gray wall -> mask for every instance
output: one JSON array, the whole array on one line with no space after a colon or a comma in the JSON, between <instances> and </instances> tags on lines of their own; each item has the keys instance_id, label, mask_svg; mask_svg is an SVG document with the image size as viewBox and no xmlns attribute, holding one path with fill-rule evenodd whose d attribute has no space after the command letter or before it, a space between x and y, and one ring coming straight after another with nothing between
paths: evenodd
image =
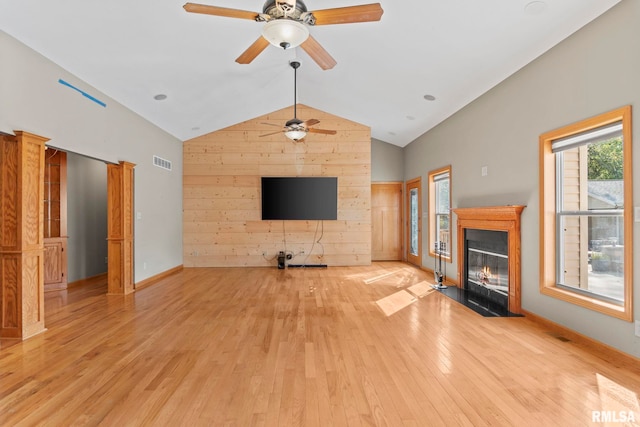
<instances>
[{"instance_id":1,"label":"gray wall","mask_svg":"<svg viewBox=\"0 0 640 427\"><path fill-rule=\"evenodd\" d=\"M635 337L633 324L623 321L543 295L539 291L539 233L538 136L544 132L629 104L640 106L640 48L640 1L624 0L612 9L435 128L407 146L404 153L406 179L422 176L425 181L428 170L452 164L452 207L463 207L520 204L526 205L522 218L522 306L526 310L631 354L640 357L640 338ZM634 274L634 293L635 319L640 315L640 268ZM634 223L634 265L640 265L640 229ZM633 182L636 205L640 199L640 173L635 173ZM640 165L640 152L636 138L634 144L633 165ZM633 119L633 127L640 130L640 111L637 107ZM488 166L488 176L481 177L481 166ZM455 257L449 271L458 270ZM432 263L425 255L423 262L427 266ZM428 209L425 192L423 209ZM425 233L422 242L428 241Z\"/></svg>"},{"instance_id":2,"label":"gray wall","mask_svg":"<svg viewBox=\"0 0 640 427\"><path fill-rule=\"evenodd\" d=\"M404 181L404 171L403 148L378 140L372 138L371 143L371 178L372 182L400 182Z\"/></svg>"},{"instance_id":3,"label":"gray wall","mask_svg":"<svg viewBox=\"0 0 640 427\"><path fill-rule=\"evenodd\" d=\"M68 218L67 222L68 232L68 281L72 282L107 272L105 260L107 253L107 168L104 162L92 159L72 153L67 153L67 204Z\"/></svg>"},{"instance_id":4,"label":"gray wall","mask_svg":"<svg viewBox=\"0 0 640 427\"><path fill-rule=\"evenodd\" d=\"M109 162L127 161L135 164L135 210L141 217L135 223L135 282L139 281L182 264L182 142L173 137L8 35L0 31L0 55L3 66L0 81L0 130L22 130L50 138L48 145ZM89 93L107 104L106 109L73 90L58 83L60 78ZM151 158L154 154L173 162L173 171L169 172L153 166Z\"/></svg>"}]
</instances>

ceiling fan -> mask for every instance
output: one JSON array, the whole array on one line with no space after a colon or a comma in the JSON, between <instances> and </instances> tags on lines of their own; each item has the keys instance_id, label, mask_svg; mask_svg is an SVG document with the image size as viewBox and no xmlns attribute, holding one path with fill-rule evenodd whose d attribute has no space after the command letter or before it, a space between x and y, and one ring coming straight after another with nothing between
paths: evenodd
<instances>
[{"instance_id":1,"label":"ceiling fan","mask_svg":"<svg viewBox=\"0 0 640 427\"><path fill-rule=\"evenodd\" d=\"M296 94L297 90L297 70L300 66L300 62L296 61L292 61L288 64L294 69L294 118L287 121L284 127L279 131L260 135L260 137L274 135L280 133L284 133L287 137L295 142L302 142L304 139L307 133L314 133L334 135L336 134L336 130L331 130L312 128L310 127L321 122L316 119L311 119L304 121L297 118L297 98ZM274 124L265 122L264 124L275 126L280 126Z\"/></svg>"},{"instance_id":2,"label":"ceiling fan","mask_svg":"<svg viewBox=\"0 0 640 427\"><path fill-rule=\"evenodd\" d=\"M383 11L379 3L328 9L313 11L308 11L302 0L267 0L264 5L262 13L193 3L186 3L183 7L187 12L254 20L258 22L265 22L262 34L255 42L235 60L241 64L250 64L270 43L284 49L293 48L300 45L311 58L324 70L331 69L336 65L336 61L331 56L309 33L308 26L380 21Z\"/></svg>"}]
</instances>

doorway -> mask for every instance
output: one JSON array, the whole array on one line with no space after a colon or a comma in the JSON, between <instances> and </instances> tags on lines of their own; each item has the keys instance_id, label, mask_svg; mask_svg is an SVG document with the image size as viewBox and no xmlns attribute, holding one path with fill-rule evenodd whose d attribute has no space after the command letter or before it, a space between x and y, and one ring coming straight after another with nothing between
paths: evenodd
<instances>
[{"instance_id":1,"label":"doorway","mask_svg":"<svg viewBox=\"0 0 640 427\"><path fill-rule=\"evenodd\" d=\"M406 256L408 262L418 266L422 266L421 243L421 222L422 218L421 203L421 177L406 181L407 209L407 251Z\"/></svg>"}]
</instances>

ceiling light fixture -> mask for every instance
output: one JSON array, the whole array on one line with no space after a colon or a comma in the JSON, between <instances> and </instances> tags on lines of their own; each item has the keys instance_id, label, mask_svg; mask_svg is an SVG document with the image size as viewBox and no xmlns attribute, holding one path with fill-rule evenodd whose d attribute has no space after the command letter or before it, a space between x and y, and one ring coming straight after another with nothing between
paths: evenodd
<instances>
[{"instance_id":1,"label":"ceiling light fixture","mask_svg":"<svg viewBox=\"0 0 640 427\"><path fill-rule=\"evenodd\" d=\"M306 132L302 129L294 129L284 132L285 136L292 140L297 142L304 138L306 136Z\"/></svg>"},{"instance_id":2,"label":"ceiling light fixture","mask_svg":"<svg viewBox=\"0 0 640 427\"><path fill-rule=\"evenodd\" d=\"M296 60L293 60L288 63L294 70L294 117L286 122L282 130L259 135L259 137L263 137L277 134L282 132L288 138L295 142L303 142L308 132L328 135L335 135L337 131L333 130L314 128L310 127L321 122L316 119L309 119L304 121L297 118L297 70L300 66L300 62ZM269 125L278 126L271 123L262 123Z\"/></svg>"},{"instance_id":3,"label":"ceiling light fixture","mask_svg":"<svg viewBox=\"0 0 640 427\"><path fill-rule=\"evenodd\" d=\"M534 16L542 14L545 10L547 6L547 4L543 1L532 1L525 5L525 12L527 15Z\"/></svg>"},{"instance_id":4,"label":"ceiling light fixture","mask_svg":"<svg viewBox=\"0 0 640 427\"><path fill-rule=\"evenodd\" d=\"M285 136L294 141L297 142L301 140L306 136L307 132L304 124L301 120L297 118L297 70L300 66L300 61L290 61L290 65L294 70L294 118L286 122L285 126L289 129L284 132Z\"/></svg>"},{"instance_id":5,"label":"ceiling light fixture","mask_svg":"<svg viewBox=\"0 0 640 427\"><path fill-rule=\"evenodd\" d=\"M167 99L167 95L163 94L158 94L154 96L154 98L155 100L160 101Z\"/></svg>"},{"instance_id":6,"label":"ceiling light fixture","mask_svg":"<svg viewBox=\"0 0 640 427\"><path fill-rule=\"evenodd\" d=\"M267 22L264 26L262 33L263 37L273 45L285 49L294 48L306 41L309 36L309 30L304 24L290 19L278 19Z\"/></svg>"}]
</instances>

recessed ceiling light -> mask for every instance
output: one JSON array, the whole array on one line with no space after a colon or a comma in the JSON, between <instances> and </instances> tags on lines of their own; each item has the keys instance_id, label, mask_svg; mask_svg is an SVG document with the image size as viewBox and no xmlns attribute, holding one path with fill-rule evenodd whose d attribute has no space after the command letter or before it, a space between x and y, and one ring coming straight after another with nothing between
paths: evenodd
<instances>
[{"instance_id":1,"label":"recessed ceiling light","mask_svg":"<svg viewBox=\"0 0 640 427\"><path fill-rule=\"evenodd\" d=\"M155 101L156 100L159 101L167 99L167 95L163 94L158 94L154 96Z\"/></svg>"},{"instance_id":2,"label":"recessed ceiling light","mask_svg":"<svg viewBox=\"0 0 640 427\"><path fill-rule=\"evenodd\" d=\"M539 15L546 9L547 4L543 1L532 1L525 5L525 14L532 16Z\"/></svg>"},{"instance_id":3,"label":"recessed ceiling light","mask_svg":"<svg viewBox=\"0 0 640 427\"><path fill-rule=\"evenodd\" d=\"M429 94L425 94L427 95L424 95L424 99L428 101L434 101L436 99L435 96Z\"/></svg>"}]
</instances>

